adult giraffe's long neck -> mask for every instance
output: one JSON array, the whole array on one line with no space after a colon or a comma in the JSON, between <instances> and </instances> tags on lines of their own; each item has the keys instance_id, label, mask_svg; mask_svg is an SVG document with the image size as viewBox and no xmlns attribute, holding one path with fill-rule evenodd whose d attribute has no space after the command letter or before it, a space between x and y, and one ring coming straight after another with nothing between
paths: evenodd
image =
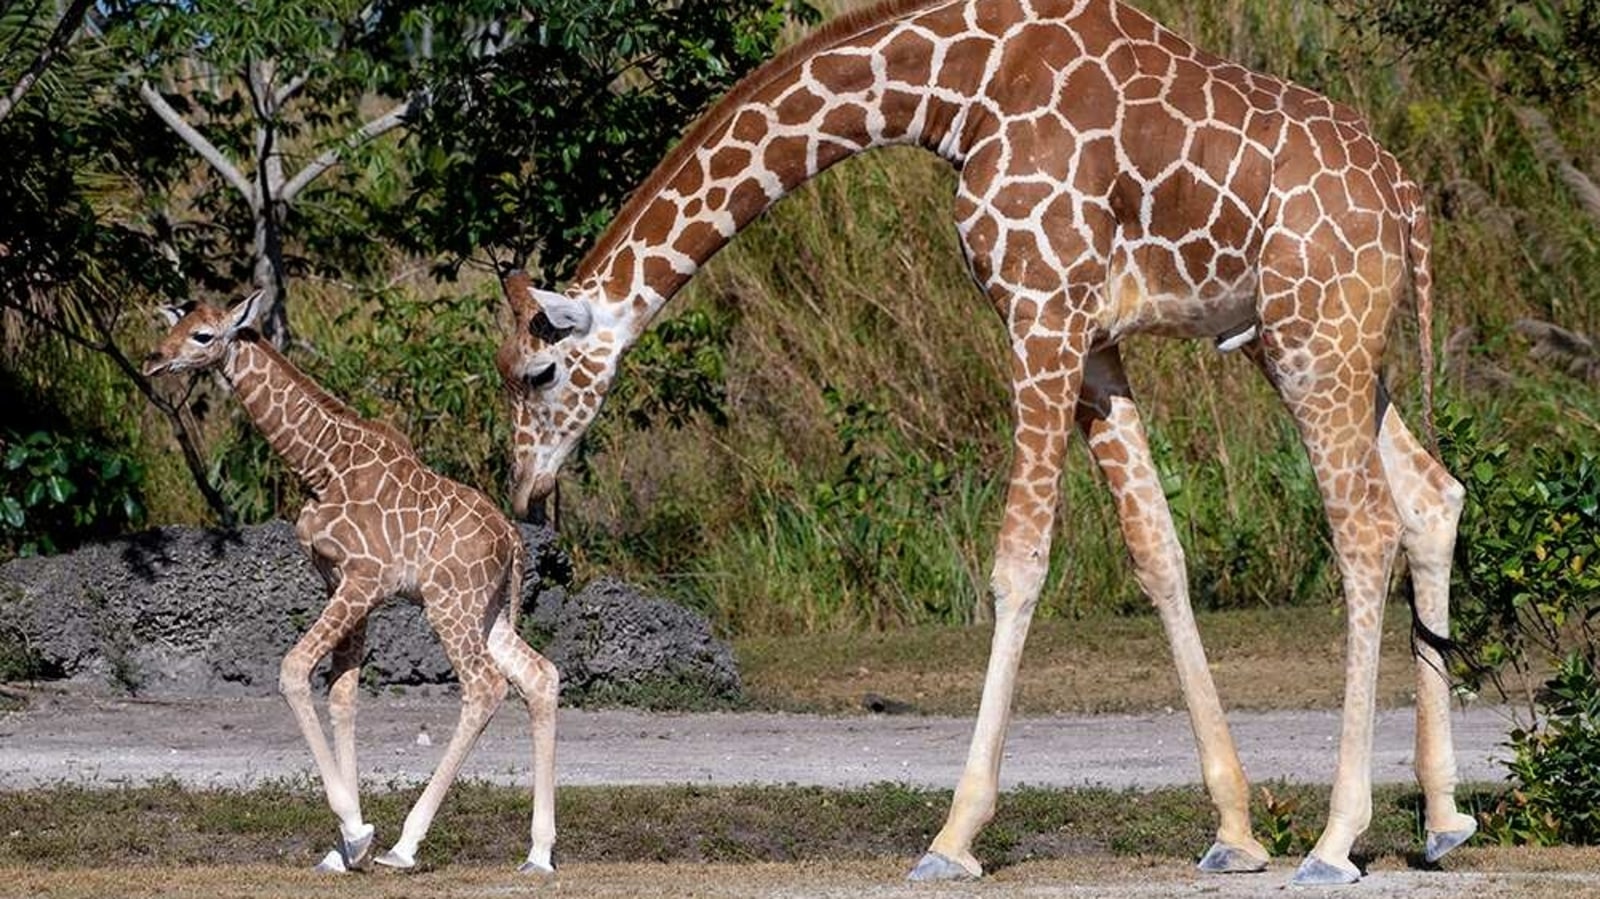
<instances>
[{"instance_id":1,"label":"adult giraffe's long neck","mask_svg":"<svg viewBox=\"0 0 1600 899\"><path fill-rule=\"evenodd\" d=\"M959 166L974 141L997 126L993 116L976 102L990 73L997 38L1010 24L994 18L995 9L1013 4L969 4L956 0L898 0L872 10L838 19L757 70L707 113L631 197L576 272L574 290L601 301L632 338L706 261L771 204L836 162L874 147L898 144L923 145Z\"/></svg>"},{"instance_id":2,"label":"adult giraffe's long neck","mask_svg":"<svg viewBox=\"0 0 1600 899\"><path fill-rule=\"evenodd\" d=\"M357 415L298 369L265 340L251 333L239 336L223 366L222 372L250 417L271 446L314 493L320 493L335 475L332 451L346 435L340 432Z\"/></svg>"}]
</instances>

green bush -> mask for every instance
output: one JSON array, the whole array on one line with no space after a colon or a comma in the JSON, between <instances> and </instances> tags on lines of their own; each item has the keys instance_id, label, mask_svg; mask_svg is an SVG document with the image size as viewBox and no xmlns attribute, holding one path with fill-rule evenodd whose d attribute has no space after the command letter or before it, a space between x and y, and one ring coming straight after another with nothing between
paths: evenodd
<instances>
[{"instance_id":1,"label":"green bush","mask_svg":"<svg viewBox=\"0 0 1600 899\"><path fill-rule=\"evenodd\" d=\"M142 468L123 452L77 435L38 431L23 436L9 430L0 435L3 460L0 464L0 556L46 554L67 550L85 541L112 536L143 522Z\"/></svg>"},{"instance_id":2,"label":"green bush","mask_svg":"<svg viewBox=\"0 0 1600 899\"><path fill-rule=\"evenodd\" d=\"M1506 763L1517 785L1487 817L1489 826L1486 831L1503 843L1546 845L1559 843L1600 844L1600 692L1590 660L1576 653L1569 655L1540 693L1541 718L1534 726L1512 730L1509 745L1514 757Z\"/></svg>"}]
</instances>

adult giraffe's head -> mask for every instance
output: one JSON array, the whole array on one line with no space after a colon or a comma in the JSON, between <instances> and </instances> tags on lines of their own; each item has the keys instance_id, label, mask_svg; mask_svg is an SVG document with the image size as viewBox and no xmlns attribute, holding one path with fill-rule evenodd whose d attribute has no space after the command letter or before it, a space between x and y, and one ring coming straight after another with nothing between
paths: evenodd
<instances>
[{"instance_id":1,"label":"adult giraffe's head","mask_svg":"<svg viewBox=\"0 0 1600 899\"><path fill-rule=\"evenodd\" d=\"M513 315L513 328L496 353L496 365L512 407L514 443L511 496L514 515L526 519L530 509L554 490L557 472L596 415L613 376L623 330L604 316L592 299L535 289L525 274L517 271L505 279L504 287Z\"/></svg>"}]
</instances>

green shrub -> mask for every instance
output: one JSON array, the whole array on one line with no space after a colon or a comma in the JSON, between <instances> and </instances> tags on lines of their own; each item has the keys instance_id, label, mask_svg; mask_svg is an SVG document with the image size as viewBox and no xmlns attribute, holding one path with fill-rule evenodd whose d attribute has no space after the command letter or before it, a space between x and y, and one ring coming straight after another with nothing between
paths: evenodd
<instances>
[{"instance_id":1,"label":"green shrub","mask_svg":"<svg viewBox=\"0 0 1600 899\"><path fill-rule=\"evenodd\" d=\"M0 556L48 554L66 550L91 539L108 537L142 523L145 514L142 492L143 469L124 453L79 435L37 431L24 436L8 431L0 435L3 459L0 463Z\"/></svg>"},{"instance_id":2,"label":"green shrub","mask_svg":"<svg viewBox=\"0 0 1600 899\"><path fill-rule=\"evenodd\" d=\"M1600 689L1590 660L1575 652L1567 657L1540 695L1541 717L1534 726L1512 730L1509 744L1514 756L1506 763L1516 784L1487 817L1487 832L1502 843L1548 845L1559 843L1600 844Z\"/></svg>"}]
</instances>

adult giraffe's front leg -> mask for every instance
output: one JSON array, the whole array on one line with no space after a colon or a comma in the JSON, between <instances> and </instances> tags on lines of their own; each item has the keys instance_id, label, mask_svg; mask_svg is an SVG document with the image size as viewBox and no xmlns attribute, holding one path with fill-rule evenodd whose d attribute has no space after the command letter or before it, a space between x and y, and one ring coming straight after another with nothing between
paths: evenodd
<instances>
[{"instance_id":1,"label":"adult giraffe's front leg","mask_svg":"<svg viewBox=\"0 0 1600 899\"><path fill-rule=\"evenodd\" d=\"M1215 873L1258 872L1264 870L1271 855L1252 835L1249 812L1249 790L1208 665L1190 603L1184 555L1117 349L1111 346L1089 356L1077 411L1078 423L1115 499L1122 531L1140 585L1159 613L1173 656L1200 755L1202 777L1220 818L1215 842L1198 863L1202 870Z\"/></svg>"},{"instance_id":2,"label":"adult giraffe's front leg","mask_svg":"<svg viewBox=\"0 0 1600 899\"><path fill-rule=\"evenodd\" d=\"M970 850L978 830L991 818L997 801L999 770L1020 657L1032 615L1048 569L1052 530L1058 502L1060 473L1090 336L1086 327L1069 325L1064 311L1048 306L1030 315L1014 307L1011 316L1015 426L1011 475L990 584L995 608L993 637L981 701L967 760L945 824L909 876L912 880L966 879L981 876L982 867ZM1016 306L1033 307L1034 303L1018 300Z\"/></svg>"}]
</instances>

